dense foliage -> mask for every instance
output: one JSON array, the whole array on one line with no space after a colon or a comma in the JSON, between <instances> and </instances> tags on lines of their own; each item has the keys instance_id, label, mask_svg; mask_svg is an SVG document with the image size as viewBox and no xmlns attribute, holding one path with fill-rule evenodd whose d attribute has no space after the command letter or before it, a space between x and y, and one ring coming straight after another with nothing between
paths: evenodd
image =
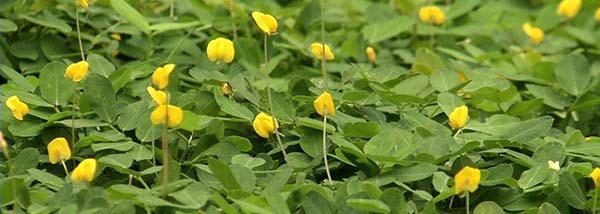
<instances>
[{"instance_id":1,"label":"dense foliage","mask_svg":"<svg viewBox=\"0 0 600 214\"><path fill-rule=\"evenodd\" d=\"M0 5L0 132L0 151L0 212L59 213L436 213L590 213L597 204L600 170L592 172L600 163L600 9L600 0L401 0L379 1L355 0L157 0L1 0ZM326 140L327 165L324 160L322 140Z\"/></svg>"}]
</instances>

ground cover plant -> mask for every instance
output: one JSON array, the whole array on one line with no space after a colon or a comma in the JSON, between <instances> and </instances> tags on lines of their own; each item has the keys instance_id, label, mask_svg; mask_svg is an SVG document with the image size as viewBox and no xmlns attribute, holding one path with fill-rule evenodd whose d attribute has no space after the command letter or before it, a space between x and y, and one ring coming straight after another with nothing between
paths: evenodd
<instances>
[{"instance_id":1,"label":"ground cover plant","mask_svg":"<svg viewBox=\"0 0 600 214\"><path fill-rule=\"evenodd\" d=\"M75 0L1 0L0 11L0 213L348 213L596 213L600 184L600 45L600 0L401 0L379 1L357 0Z\"/></svg>"}]
</instances>

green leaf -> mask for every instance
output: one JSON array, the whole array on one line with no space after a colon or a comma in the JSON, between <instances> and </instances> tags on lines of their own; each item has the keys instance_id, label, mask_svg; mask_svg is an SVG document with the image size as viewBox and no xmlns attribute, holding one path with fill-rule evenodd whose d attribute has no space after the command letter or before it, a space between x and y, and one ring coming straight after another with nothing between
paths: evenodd
<instances>
[{"instance_id":1,"label":"green leaf","mask_svg":"<svg viewBox=\"0 0 600 214\"><path fill-rule=\"evenodd\" d=\"M193 21L189 22L173 23L175 22L168 23L164 23L154 24L150 26L149 25L149 30L153 30L153 35L155 35L166 32L171 31L185 29L192 29L196 26L200 25L202 23L198 21Z\"/></svg>"},{"instance_id":2,"label":"green leaf","mask_svg":"<svg viewBox=\"0 0 600 214\"><path fill-rule=\"evenodd\" d=\"M138 28L143 32L147 34L151 33L150 32L150 26L145 17L127 3L126 1L122 0L111 0L110 2L112 7L113 7L118 14L130 23L137 27Z\"/></svg>"},{"instance_id":3,"label":"green leaf","mask_svg":"<svg viewBox=\"0 0 600 214\"><path fill-rule=\"evenodd\" d=\"M179 202L185 205L191 209L200 209L205 205L209 198L209 191L207 187L199 183L193 183L182 190L169 194L170 197L172 197Z\"/></svg>"},{"instance_id":4,"label":"green leaf","mask_svg":"<svg viewBox=\"0 0 600 214\"><path fill-rule=\"evenodd\" d=\"M21 150L17 156L12 159L11 158L12 163L12 167L10 170L10 174L15 175L21 174L25 173L27 169L35 168L38 164L40 155L37 149L33 148L28 148Z\"/></svg>"},{"instance_id":5,"label":"green leaf","mask_svg":"<svg viewBox=\"0 0 600 214\"><path fill-rule=\"evenodd\" d=\"M475 121L470 122L466 125L465 129L477 131L493 135L506 140L524 143L534 139L543 135L550 129L554 120L551 116L544 116L524 121L518 119L510 116L497 114L490 117L486 123L482 123Z\"/></svg>"},{"instance_id":6,"label":"green leaf","mask_svg":"<svg viewBox=\"0 0 600 214\"><path fill-rule=\"evenodd\" d=\"M379 134L370 139L364 147L364 151L366 156L374 160L381 161L399 161L411 154L418 147L411 142L410 138L412 134L404 130L395 128L391 128L384 130Z\"/></svg>"},{"instance_id":7,"label":"green leaf","mask_svg":"<svg viewBox=\"0 0 600 214\"><path fill-rule=\"evenodd\" d=\"M556 66L555 71L556 79L559 85L568 93L575 96L579 96L585 93L587 85L590 80L590 70L589 66L588 61L585 56L578 54L572 54L564 57L560 60Z\"/></svg>"},{"instance_id":8,"label":"green leaf","mask_svg":"<svg viewBox=\"0 0 600 214\"><path fill-rule=\"evenodd\" d=\"M12 21L8 19L0 19L0 32L4 33L9 32L13 32L17 30L18 28L16 24Z\"/></svg>"},{"instance_id":9,"label":"green leaf","mask_svg":"<svg viewBox=\"0 0 600 214\"><path fill-rule=\"evenodd\" d=\"M132 165L133 160L131 156L126 154L109 154L98 159L98 162L104 164L111 166L115 166L127 169L128 168Z\"/></svg>"},{"instance_id":10,"label":"green leaf","mask_svg":"<svg viewBox=\"0 0 600 214\"><path fill-rule=\"evenodd\" d=\"M87 99L90 106L99 117L109 123L113 122L116 116L115 105L116 101L115 92L110 81L105 77L95 73L89 75L85 81L84 90L84 95Z\"/></svg>"},{"instance_id":11,"label":"green leaf","mask_svg":"<svg viewBox=\"0 0 600 214\"><path fill-rule=\"evenodd\" d=\"M368 138L374 136L378 133L379 133L379 126L377 123L369 122L358 122L354 123L346 123L343 128L344 132L344 136L349 137L359 137Z\"/></svg>"},{"instance_id":12,"label":"green leaf","mask_svg":"<svg viewBox=\"0 0 600 214\"><path fill-rule=\"evenodd\" d=\"M51 62L43 67L40 74L39 81L40 81L39 85L42 97L51 103L56 106L63 105L67 104L69 100L73 94L75 84L71 80L66 79L64 75L67 67L65 64L58 62Z\"/></svg>"},{"instance_id":13,"label":"green leaf","mask_svg":"<svg viewBox=\"0 0 600 214\"><path fill-rule=\"evenodd\" d=\"M240 184L237 181L228 165L220 161L213 158L212 158L208 160L208 165L210 169L214 175L223 185L226 189L231 190L240 190L241 188Z\"/></svg>"},{"instance_id":14,"label":"green leaf","mask_svg":"<svg viewBox=\"0 0 600 214\"><path fill-rule=\"evenodd\" d=\"M86 61L89 63L89 67L90 73L94 73L98 74L107 78L114 72L116 68L115 67L112 63L105 58L97 54L88 54Z\"/></svg>"},{"instance_id":15,"label":"green leaf","mask_svg":"<svg viewBox=\"0 0 600 214\"><path fill-rule=\"evenodd\" d=\"M499 205L492 201L486 201L479 203L475 208L473 212L475 214L503 214L505 213L503 210Z\"/></svg>"},{"instance_id":16,"label":"green leaf","mask_svg":"<svg viewBox=\"0 0 600 214\"><path fill-rule=\"evenodd\" d=\"M34 179L46 185L48 185L52 187L56 190L60 188L62 188L65 183L63 179L56 176L52 174L38 169L32 168L27 170L28 174Z\"/></svg>"},{"instance_id":17,"label":"green leaf","mask_svg":"<svg viewBox=\"0 0 600 214\"><path fill-rule=\"evenodd\" d=\"M404 32L408 32L412 27L414 23L414 18L406 16L401 16L388 20L384 22L376 22L372 24L368 25L363 28L362 32L364 36L367 40L369 44L373 44L393 37L399 34Z\"/></svg>"},{"instance_id":18,"label":"green leaf","mask_svg":"<svg viewBox=\"0 0 600 214\"><path fill-rule=\"evenodd\" d=\"M56 29L64 33L70 33L72 29L64 20L60 19L48 12L44 12L40 17L34 17L22 14L18 16L28 21L45 27L52 28Z\"/></svg>"},{"instance_id":19,"label":"green leaf","mask_svg":"<svg viewBox=\"0 0 600 214\"><path fill-rule=\"evenodd\" d=\"M459 97L456 95L449 92L440 92L442 93L438 94L437 100L438 104L442 109L446 115L450 115L450 114L455 108L465 104L463 100Z\"/></svg>"},{"instance_id":20,"label":"green leaf","mask_svg":"<svg viewBox=\"0 0 600 214\"><path fill-rule=\"evenodd\" d=\"M431 73L431 75L429 79L431 86L435 89L442 92L450 90L457 86L460 82L457 73L449 70L436 70Z\"/></svg>"},{"instance_id":21,"label":"green leaf","mask_svg":"<svg viewBox=\"0 0 600 214\"><path fill-rule=\"evenodd\" d=\"M252 121L254 117L254 114L246 107L230 99L229 99L222 95L216 90L215 89L214 94L215 100L219 106L220 106L222 111L230 115L247 120L248 121Z\"/></svg>"},{"instance_id":22,"label":"green leaf","mask_svg":"<svg viewBox=\"0 0 600 214\"><path fill-rule=\"evenodd\" d=\"M560 214L561 212L553 205L550 203L546 202L541 205L540 205L539 209L538 214Z\"/></svg>"},{"instance_id":23,"label":"green leaf","mask_svg":"<svg viewBox=\"0 0 600 214\"><path fill-rule=\"evenodd\" d=\"M20 121L9 125L8 128L12 135L20 137L33 137L39 135L42 130L43 130L44 126L44 124L42 124L30 121L24 120L25 121Z\"/></svg>"},{"instance_id":24,"label":"green leaf","mask_svg":"<svg viewBox=\"0 0 600 214\"><path fill-rule=\"evenodd\" d=\"M585 196L573 174L567 172L561 174L558 186L558 192L569 205L575 208L580 209L585 209Z\"/></svg>"},{"instance_id":25,"label":"green leaf","mask_svg":"<svg viewBox=\"0 0 600 214\"><path fill-rule=\"evenodd\" d=\"M254 158L250 156L247 154L240 154L233 156L231 162L233 163L231 164L236 164L247 167L247 168L252 169L256 167L260 166L266 163L267 162L263 159L261 158Z\"/></svg>"},{"instance_id":26,"label":"green leaf","mask_svg":"<svg viewBox=\"0 0 600 214\"><path fill-rule=\"evenodd\" d=\"M548 168L548 167L542 164L540 164L536 166L523 172L518 182L519 187L520 187L525 190L529 189L542 182L547 178L551 171Z\"/></svg>"},{"instance_id":27,"label":"green leaf","mask_svg":"<svg viewBox=\"0 0 600 214\"><path fill-rule=\"evenodd\" d=\"M37 87L33 85L19 73L12 68L4 64L0 64L0 70L3 77L14 82L15 83L20 87L25 90L31 92Z\"/></svg>"},{"instance_id":28,"label":"green leaf","mask_svg":"<svg viewBox=\"0 0 600 214\"><path fill-rule=\"evenodd\" d=\"M375 213L389 213L391 212L390 208L386 204L379 200L371 199L347 199L346 201L347 205L355 209Z\"/></svg>"}]
</instances>

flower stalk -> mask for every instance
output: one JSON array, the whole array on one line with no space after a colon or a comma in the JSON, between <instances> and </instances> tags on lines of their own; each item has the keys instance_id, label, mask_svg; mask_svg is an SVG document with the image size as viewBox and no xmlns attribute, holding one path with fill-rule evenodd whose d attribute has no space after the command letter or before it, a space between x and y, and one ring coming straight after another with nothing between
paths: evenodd
<instances>
[{"instance_id":1,"label":"flower stalk","mask_svg":"<svg viewBox=\"0 0 600 214\"><path fill-rule=\"evenodd\" d=\"M268 39L269 35L268 34L264 34L263 46L264 50L264 56L265 62L264 67L268 85L267 86L267 92L269 108L269 113L272 117L272 123L276 125L276 117L274 113L271 88L271 80L268 74L267 75L268 69L268 62L269 64L268 55ZM287 152L286 152L280 137L280 133L278 131L278 126L275 126L275 131L274 135L276 136L277 143L281 150L285 161L287 161Z\"/></svg>"}]
</instances>

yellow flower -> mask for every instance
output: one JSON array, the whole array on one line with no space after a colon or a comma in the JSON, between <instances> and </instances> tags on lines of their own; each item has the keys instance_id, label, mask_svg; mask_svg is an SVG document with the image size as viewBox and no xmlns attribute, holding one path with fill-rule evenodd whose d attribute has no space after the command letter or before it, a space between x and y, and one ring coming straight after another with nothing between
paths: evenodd
<instances>
[{"instance_id":1,"label":"yellow flower","mask_svg":"<svg viewBox=\"0 0 600 214\"><path fill-rule=\"evenodd\" d=\"M562 0L559 5L557 9L557 14L564 17L571 18L575 17L577 15L581 8L582 1L580 0Z\"/></svg>"},{"instance_id":2,"label":"yellow flower","mask_svg":"<svg viewBox=\"0 0 600 214\"><path fill-rule=\"evenodd\" d=\"M276 19L271 15L255 11L251 14L254 21L263 33L268 34L266 35L271 35L277 32L278 24Z\"/></svg>"},{"instance_id":3,"label":"yellow flower","mask_svg":"<svg viewBox=\"0 0 600 214\"><path fill-rule=\"evenodd\" d=\"M315 99L313 103L314 107L318 114L322 116L328 115L335 116L335 106L331 95L327 92L323 92L320 96Z\"/></svg>"},{"instance_id":4,"label":"yellow flower","mask_svg":"<svg viewBox=\"0 0 600 214\"><path fill-rule=\"evenodd\" d=\"M3 134L1 130L0 133L0 151L5 152L7 152L8 146L8 145L5 140Z\"/></svg>"},{"instance_id":5,"label":"yellow flower","mask_svg":"<svg viewBox=\"0 0 600 214\"><path fill-rule=\"evenodd\" d=\"M595 19L600 22L600 8L598 8L595 12Z\"/></svg>"},{"instance_id":6,"label":"yellow flower","mask_svg":"<svg viewBox=\"0 0 600 214\"><path fill-rule=\"evenodd\" d=\"M27 104L21 101L20 100L17 96L11 96L5 102L7 107L11 110L14 117L18 120L23 120L23 118L29 111Z\"/></svg>"},{"instance_id":7,"label":"yellow flower","mask_svg":"<svg viewBox=\"0 0 600 214\"><path fill-rule=\"evenodd\" d=\"M162 67L158 67L154 72L151 77L153 85L157 87L159 89L164 89L168 86L170 73L174 71L175 65L173 64L167 64Z\"/></svg>"},{"instance_id":8,"label":"yellow flower","mask_svg":"<svg viewBox=\"0 0 600 214\"><path fill-rule=\"evenodd\" d=\"M419 9L419 17L422 22L429 24L439 25L444 23L445 21L445 15L444 13L439 7L435 6L425 6Z\"/></svg>"},{"instance_id":9,"label":"yellow flower","mask_svg":"<svg viewBox=\"0 0 600 214\"><path fill-rule=\"evenodd\" d=\"M83 60L76 63L71 64L66 68L65 77L70 80L74 82L78 82L85 78L87 76L89 68L89 64L87 61Z\"/></svg>"},{"instance_id":10,"label":"yellow flower","mask_svg":"<svg viewBox=\"0 0 600 214\"><path fill-rule=\"evenodd\" d=\"M165 105L168 103L168 99L167 95L164 91L156 90L152 87L150 86L146 88L151 97L157 105Z\"/></svg>"},{"instance_id":11,"label":"yellow flower","mask_svg":"<svg viewBox=\"0 0 600 214\"><path fill-rule=\"evenodd\" d=\"M449 122L450 126L454 129L459 129L465 126L465 125L468 121L469 117L468 112L468 107L464 105L457 107L453 110L449 116Z\"/></svg>"},{"instance_id":12,"label":"yellow flower","mask_svg":"<svg viewBox=\"0 0 600 214\"><path fill-rule=\"evenodd\" d=\"M323 45L320 43L312 43L311 46L311 50L313 54L317 58L322 60L323 58ZM324 48L325 50L325 59L328 60L333 60L334 58L334 56L330 48L326 43Z\"/></svg>"},{"instance_id":13,"label":"yellow flower","mask_svg":"<svg viewBox=\"0 0 600 214\"><path fill-rule=\"evenodd\" d=\"M596 188L600 188L600 168L596 167L592 172L590 175L590 176L592 179L594 183L595 187Z\"/></svg>"},{"instance_id":14,"label":"yellow flower","mask_svg":"<svg viewBox=\"0 0 600 214\"><path fill-rule=\"evenodd\" d=\"M231 40L220 37L210 41L208 44L206 52L208 57L210 61L214 62L219 60L225 62L225 63L229 63L233 61L235 55L235 51L233 43Z\"/></svg>"},{"instance_id":15,"label":"yellow flower","mask_svg":"<svg viewBox=\"0 0 600 214\"><path fill-rule=\"evenodd\" d=\"M541 43L543 41L544 37L544 33L540 28L536 27L533 26L528 23L524 23L522 27L523 30L530 39L532 43L536 44L536 45Z\"/></svg>"},{"instance_id":16,"label":"yellow flower","mask_svg":"<svg viewBox=\"0 0 600 214\"><path fill-rule=\"evenodd\" d=\"M460 194L467 191L472 193L473 192L477 189L480 182L480 170L476 168L472 168L467 166L460 171L456 174L454 178L455 182L455 194Z\"/></svg>"},{"instance_id":17,"label":"yellow flower","mask_svg":"<svg viewBox=\"0 0 600 214\"><path fill-rule=\"evenodd\" d=\"M151 114L151 122L155 125L168 123L168 128L169 127L175 127L180 124L183 120L183 113L182 109L176 106L170 105L159 105ZM168 122L167 121L168 118Z\"/></svg>"},{"instance_id":18,"label":"yellow flower","mask_svg":"<svg viewBox=\"0 0 600 214\"><path fill-rule=\"evenodd\" d=\"M467 82L469 79L464 72L460 71L458 71L459 81L462 83Z\"/></svg>"},{"instance_id":19,"label":"yellow flower","mask_svg":"<svg viewBox=\"0 0 600 214\"><path fill-rule=\"evenodd\" d=\"M75 182L91 182L94 178L96 173L97 163L95 159L85 159L74 169L71 175L71 180Z\"/></svg>"},{"instance_id":20,"label":"yellow flower","mask_svg":"<svg viewBox=\"0 0 600 214\"><path fill-rule=\"evenodd\" d=\"M89 0L76 0L77 7L78 6L82 8L87 9L89 6Z\"/></svg>"},{"instance_id":21,"label":"yellow flower","mask_svg":"<svg viewBox=\"0 0 600 214\"><path fill-rule=\"evenodd\" d=\"M61 137L60 138L56 138L50 142L47 146L48 153L49 159L52 164L54 164L58 163L62 161L69 160L71 156L71 151L68 143L66 139Z\"/></svg>"},{"instance_id":22,"label":"yellow flower","mask_svg":"<svg viewBox=\"0 0 600 214\"><path fill-rule=\"evenodd\" d=\"M109 36L113 39L119 41L121 40L121 35L118 33L113 33Z\"/></svg>"},{"instance_id":23,"label":"yellow flower","mask_svg":"<svg viewBox=\"0 0 600 214\"><path fill-rule=\"evenodd\" d=\"M369 46L369 47L366 48L366 54L369 61L370 62L374 64L376 62L376 58L377 58L376 52L374 48Z\"/></svg>"},{"instance_id":24,"label":"yellow flower","mask_svg":"<svg viewBox=\"0 0 600 214\"><path fill-rule=\"evenodd\" d=\"M275 133L275 132L278 127L278 123L276 119L275 119L271 116L265 113L262 112L257 115L256 116L253 122L253 127L256 133L260 136L264 138L269 138L269 135Z\"/></svg>"},{"instance_id":25,"label":"yellow flower","mask_svg":"<svg viewBox=\"0 0 600 214\"><path fill-rule=\"evenodd\" d=\"M231 85L227 83L223 83L221 87L221 91L223 95L228 96L232 94L233 92Z\"/></svg>"},{"instance_id":26,"label":"yellow flower","mask_svg":"<svg viewBox=\"0 0 600 214\"><path fill-rule=\"evenodd\" d=\"M549 160L548 162L548 166L550 170L551 169L555 171L559 171L560 169L560 162L558 161L553 161Z\"/></svg>"}]
</instances>

